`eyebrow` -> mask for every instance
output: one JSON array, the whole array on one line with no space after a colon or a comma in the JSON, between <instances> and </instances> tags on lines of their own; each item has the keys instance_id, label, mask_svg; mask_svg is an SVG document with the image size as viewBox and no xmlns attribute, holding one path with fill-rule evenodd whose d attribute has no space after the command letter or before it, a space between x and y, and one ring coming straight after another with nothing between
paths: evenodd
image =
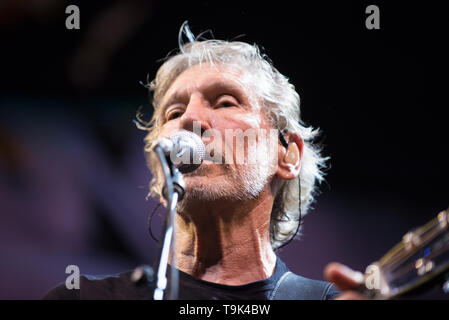
<instances>
[{"instance_id":1,"label":"eyebrow","mask_svg":"<svg viewBox=\"0 0 449 320\"><path fill-rule=\"evenodd\" d=\"M167 101L161 104L160 109L163 110L167 108L169 106L175 102L180 100L183 98L184 92L175 91L170 97L169 97Z\"/></svg>"}]
</instances>

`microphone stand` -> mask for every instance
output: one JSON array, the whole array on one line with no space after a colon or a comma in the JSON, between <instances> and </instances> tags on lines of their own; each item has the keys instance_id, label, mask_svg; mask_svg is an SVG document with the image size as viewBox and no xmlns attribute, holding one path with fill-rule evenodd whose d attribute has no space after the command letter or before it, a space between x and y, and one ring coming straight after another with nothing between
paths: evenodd
<instances>
[{"instance_id":1,"label":"microphone stand","mask_svg":"<svg viewBox=\"0 0 449 320\"><path fill-rule=\"evenodd\" d=\"M154 300L163 300L164 296L164 292L167 286L167 271L170 249L172 254L172 265L170 275L170 281L169 300L177 300L178 296L179 278L178 271L176 267L175 246L176 246L175 231L175 223L176 207L179 200L181 200L184 194L185 185L183 177L179 170L173 164L170 160L170 151L162 145L158 145L153 149L160 163L165 180L165 185L163 189L163 195L167 203L166 213L161 248L160 246L159 258L156 270L156 287L154 291Z\"/></svg>"}]
</instances>

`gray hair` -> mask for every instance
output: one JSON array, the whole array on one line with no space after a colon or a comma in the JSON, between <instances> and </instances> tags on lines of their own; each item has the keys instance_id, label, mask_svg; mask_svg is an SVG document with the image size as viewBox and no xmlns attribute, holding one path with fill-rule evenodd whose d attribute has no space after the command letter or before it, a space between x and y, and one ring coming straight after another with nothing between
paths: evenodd
<instances>
[{"instance_id":1,"label":"gray hair","mask_svg":"<svg viewBox=\"0 0 449 320\"><path fill-rule=\"evenodd\" d=\"M272 126L283 132L295 132L303 139L304 143L301 168L299 177L285 182L276 196L271 214L270 231L270 239L273 249L277 249L294 238L297 234L301 217L305 215L311 207L317 192L317 183L323 181L325 162L328 158L322 157L320 148L314 142L314 138L318 135L319 130L303 124L300 118L300 98L294 87L285 76L275 69L268 57L260 52L258 46L239 41L205 40L200 41L198 37L194 37L185 22L180 30L179 43L180 52L167 58L158 71L155 78L148 86L153 93L153 99L152 103L155 111L150 122L141 128L150 131L145 140L148 146L156 139L160 129L161 123L159 108L162 99L173 82L182 72L193 66L205 63L236 67L238 70L247 71L242 82L251 88L262 105L262 110L271 122ZM150 194L154 196L160 196L154 177L150 185ZM184 44L182 40L182 32L186 35L190 42Z\"/></svg>"}]
</instances>

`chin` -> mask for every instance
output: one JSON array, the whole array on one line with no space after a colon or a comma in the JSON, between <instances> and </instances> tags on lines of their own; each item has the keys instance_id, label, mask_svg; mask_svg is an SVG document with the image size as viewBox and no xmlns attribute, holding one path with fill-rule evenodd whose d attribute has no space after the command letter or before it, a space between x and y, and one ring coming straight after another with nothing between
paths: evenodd
<instances>
[{"instance_id":1,"label":"chin","mask_svg":"<svg viewBox=\"0 0 449 320\"><path fill-rule=\"evenodd\" d=\"M227 177L220 176L216 177L213 177L205 175L197 175L195 176L190 176L185 178L186 192L205 193L209 193L214 190L221 189L225 186L229 186L232 182L228 181Z\"/></svg>"},{"instance_id":2,"label":"chin","mask_svg":"<svg viewBox=\"0 0 449 320\"><path fill-rule=\"evenodd\" d=\"M193 172L184 175L184 179L186 184L186 191L184 197L183 202L187 203L191 201L205 201L228 200L234 201L243 200L248 200L253 199L260 195L269 180L269 176L265 174L260 169L255 167L251 171L248 167L242 168L236 168L226 164L206 163Z\"/></svg>"}]
</instances>

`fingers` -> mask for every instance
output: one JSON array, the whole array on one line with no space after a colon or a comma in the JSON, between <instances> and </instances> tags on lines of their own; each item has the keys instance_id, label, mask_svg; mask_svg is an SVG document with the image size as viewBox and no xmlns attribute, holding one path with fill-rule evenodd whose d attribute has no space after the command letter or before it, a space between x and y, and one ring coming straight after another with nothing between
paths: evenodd
<instances>
[{"instance_id":1,"label":"fingers","mask_svg":"<svg viewBox=\"0 0 449 320\"><path fill-rule=\"evenodd\" d=\"M329 264L325 267L324 274L325 279L330 282L334 283L339 289L343 291L348 290L354 288L363 283L363 274L357 271L355 271L346 266L339 263L334 262Z\"/></svg>"}]
</instances>

